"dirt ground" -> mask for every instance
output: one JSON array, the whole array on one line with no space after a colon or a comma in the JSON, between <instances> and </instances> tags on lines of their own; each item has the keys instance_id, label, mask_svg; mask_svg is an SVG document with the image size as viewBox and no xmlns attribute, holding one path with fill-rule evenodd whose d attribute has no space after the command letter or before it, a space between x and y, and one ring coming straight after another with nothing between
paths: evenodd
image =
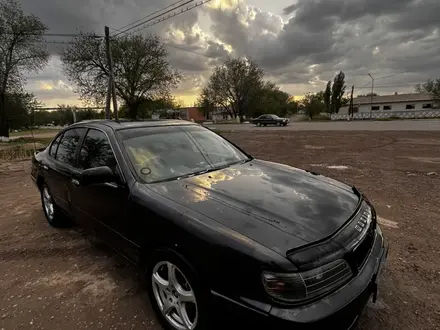
<instances>
[{"instance_id":1,"label":"dirt ground","mask_svg":"<svg viewBox=\"0 0 440 330\"><path fill-rule=\"evenodd\" d=\"M225 133L224 135L256 157L312 170L355 185L368 195L377 208L383 230L391 247L387 265L381 280L379 301L374 305L370 304L361 320L360 330L389 330L440 329L440 132L284 132L267 129L269 131ZM160 329L154 317L137 270L121 257L79 228L60 230L49 227L44 219L38 193L29 176L30 161L0 163L0 320L0 329Z\"/></svg>"}]
</instances>

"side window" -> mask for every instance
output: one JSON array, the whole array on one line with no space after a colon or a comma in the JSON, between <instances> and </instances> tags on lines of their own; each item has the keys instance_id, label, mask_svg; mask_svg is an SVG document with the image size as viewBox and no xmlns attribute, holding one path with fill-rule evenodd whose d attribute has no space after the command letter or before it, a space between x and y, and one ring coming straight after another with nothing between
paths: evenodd
<instances>
[{"instance_id":1,"label":"side window","mask_svg":"<svg viewBox=\"0 0 440 330\"><path fill-rule=\"evenodd\" d=\"M116 165L117 163L110 144L108 140L106 135L102 132L94 129L90 129L87 134L84 140L80 153L79 164L79 168L83 169L87 169L102 166L107 166L116 172Z\"/></svg>"},{"instance_id":2,"label":"side window","mask_svg":"<svg viewBox=\"0 0 440 330\"><path fill-rule=\"evenodd\" d=\"M74 166L75 164L75 152L81 136L85 130L84 128L75 128L66 131L63 136L60 143L59 142L58 150L56 155L56 159L64 163Z\"/></svg>"},{"instance_id":3,"label":"side window","mask_svg":"<svg viewBox=\"0 0 440 330\"><path fill-rule=\"evenodd\" d=\"M63 135L64 134L60 134L52 143L50 148L49 155L54 158L56 157L56 154L58 146Z\"/></svg>"}]
</instances>

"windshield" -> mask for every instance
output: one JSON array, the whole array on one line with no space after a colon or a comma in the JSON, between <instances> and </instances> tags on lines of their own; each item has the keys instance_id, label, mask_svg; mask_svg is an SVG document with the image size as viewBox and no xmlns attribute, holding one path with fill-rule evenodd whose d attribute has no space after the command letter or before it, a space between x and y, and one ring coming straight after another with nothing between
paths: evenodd
<instances>
[{"instance_id":1,"label":"windshield","mask_svg":"<svg viewBox=\"0 0 440 330\"><path fill-rule=\"evenodd\" d=\"M226 167L233 164L243 162L249 159L246 155L220 136L205 128L192 125L187 126L147 127L122 130L118 132L131 163L141 180L147 183L176 179L190 175Z\"/></svg>"}]
</instances>

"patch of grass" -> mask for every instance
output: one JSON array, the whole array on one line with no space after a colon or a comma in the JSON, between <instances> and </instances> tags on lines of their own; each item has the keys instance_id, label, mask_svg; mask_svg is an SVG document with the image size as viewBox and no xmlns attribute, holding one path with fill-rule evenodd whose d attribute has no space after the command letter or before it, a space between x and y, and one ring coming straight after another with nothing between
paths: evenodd
<instances>
[{"instance_id":1,"label":"patch of grass","mask_svg":"<svg viewBox=\"0 0 440 330\"><path fill-rule=\"evenodd\" d=\"M49 137L45 137L41 138L37 137L34 138L30 137L22 137L15 139L11 140L8 142L7 142L3 144L16 145L31 143L41 144L46 145L51 142L53 138Z\"/></svg>"},{"instance_id":2,"label":"patch of grass","mask_svg":"<svg viewBox=\"0 0 440 330\"><path fill-rule=\"evenodd\" d=\"M34 138L36 139L28 138L20 138L4 143L0 143L0 161L3 160L11 161L9 160L27 159L33 156L34 151L43 148L47 146L52 139L53 138Z\"/></svg>"},{"instance_id":3,"label":"patch of grass","mask_svg":"<svg viewBox=\"0 0 440 330\"><path fill-rule=\"evenodd\" d=\"M10 137L15 136L30 135L33 133L34 135L50 133L54 133L55 134L59 132L61 130L59 129L53 128L49 128L45 129L33 129L31 133L31 130L24 130L17 132L10 132Z\"/></svg>"}]
</instances>

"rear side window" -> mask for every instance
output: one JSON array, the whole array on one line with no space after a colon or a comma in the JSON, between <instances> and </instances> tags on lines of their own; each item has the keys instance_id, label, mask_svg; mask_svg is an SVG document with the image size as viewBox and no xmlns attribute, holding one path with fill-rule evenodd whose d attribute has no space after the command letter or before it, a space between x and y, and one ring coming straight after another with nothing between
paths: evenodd
<instances>
[{"instance_id":1,"label":"rear side window","mask_svg":"<svg viewBox=\"0 0 440 330\"><path fill-rule=\"evenodd\" d=\"M61 139L63 135L64 134L61 134L52 142L49 153L51 157L55 158L56 156L57 149Z\"/></svg>"},{"instance_id":2,"label":"rear side window","mask_svg":"<svg viewBox=\"0 0 440 330\"><path fill-rule=\"evenodd\" d=\"M101 131L93 129L90 129L87 134L85 138L80 152L79 165L79 169L86 169L93 168L101 166L107 166L116 171L116 160L114 155L109 141L106 135Z\"/></svg>"},{"instance_id":3,"label":"rear side window","mask_svg":"<svg viewBox=\"0 0 440 330\"><path fill-rule=\"evenodd\" d=\"M75 128L66 131L63 136L59 144L57 153L55 158L61 162L65 163L74 167L75 163L75 157L76 149L78 145L80 138L86 129L82 128Z\"/></svg>"}]
</instances>

